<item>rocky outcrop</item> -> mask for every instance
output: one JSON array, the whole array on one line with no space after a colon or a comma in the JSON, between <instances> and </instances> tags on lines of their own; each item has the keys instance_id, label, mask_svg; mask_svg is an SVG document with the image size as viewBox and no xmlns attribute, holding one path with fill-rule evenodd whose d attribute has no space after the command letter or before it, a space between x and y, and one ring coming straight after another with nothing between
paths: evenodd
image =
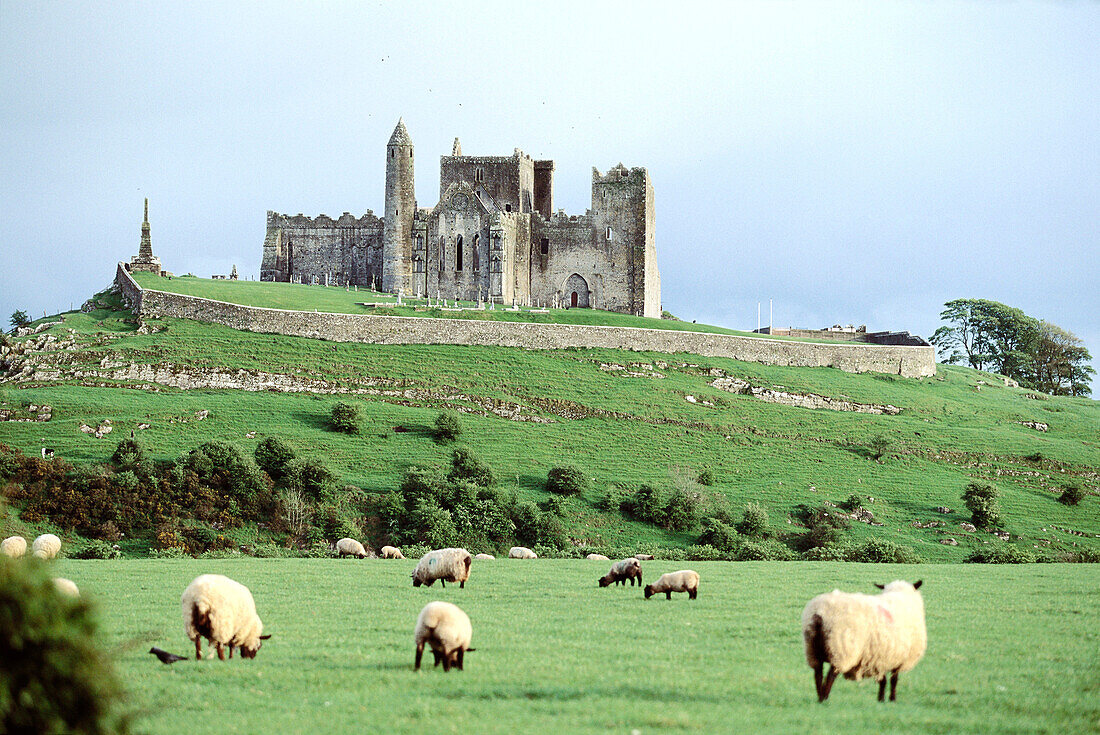
<instances>
[{"instance_id":1,"label":"rocky outcrop","mask_svg":"<svg viewBox=\"0 0 1100 735\"><path fill-rule=\"evenodd\" d=\"M813 409L823 409L874 414L896 415L901 413L901 409L892 405L863 404L814 394L802 394L754 386L746 380L728 376L715 379L710 385L721 390L744 395L750 395L767 402Z\"/></svg>"}]
</instances>

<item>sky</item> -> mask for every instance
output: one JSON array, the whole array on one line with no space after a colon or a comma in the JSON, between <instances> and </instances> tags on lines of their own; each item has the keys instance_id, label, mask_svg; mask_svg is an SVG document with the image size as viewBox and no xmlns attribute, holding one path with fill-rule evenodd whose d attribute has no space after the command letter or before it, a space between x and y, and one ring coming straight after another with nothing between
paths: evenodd
<instances>
[{"instance_id":1,"label":"sky","mask_svg":"<svg viewBox=\"0 0 1100 735\"><path fill-rule=\"evenodd\" d=\"M510 155L514 148L556 161L554 207L579 215L591 206L591 169L647 166L655 188L657 254L664 308L679 317L746 330L767 323L803 328L847 324L932 335L945 301L958 298L995 299L1074 332L1100 361L1100 2L916 2L542 3L0 2L0 320L21 308L36 317L70 309L110 283L116 263L137 253L144 196L149 198L154 252L169 271L258 277L267 211L336 215L383 209L386 140L401 116L417 148L416 193L420 208L438 203L438 156L449 155L456 135L467 155Z\"/></svg>"}]
</instances>

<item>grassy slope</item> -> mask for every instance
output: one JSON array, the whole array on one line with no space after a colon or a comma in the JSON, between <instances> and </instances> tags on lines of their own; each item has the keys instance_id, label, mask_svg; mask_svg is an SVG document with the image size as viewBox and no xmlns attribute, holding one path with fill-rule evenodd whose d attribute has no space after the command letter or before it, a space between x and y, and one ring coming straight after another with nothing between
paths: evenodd
<instances>
[{"instance_id":1,"label":"grassy slope","mask_svg":"<svg viewBox=\"0 0 1100 735\"><path fill-rule=\"evenodd\" d=\"M1038 565L992 567L926 565L895 568L856 564L692 563L702 576L699 599L644 600L636 587L598 589L594 581L606 564L571 560L477 562L466 588L412 588L408 576L415 561L243 560L137 560L110 562L59 561L58 572L76 581L85 595L101 601L105 648L116 652L120 676L132 692L132 707L145 713L136 726L149 733L313 733L323 720L325 732L557 732L580 733L683 731L696 732L1019 733L1095 731L1100 713L1100 678L1095 653L1100 642L1100 598L1092 565ZM804 663L798 615L809 597L832 588L871 591L871 582L923 577L930 646L923 661L900 678L898 703L877 705L875 683L838 681L826 706L815 704L811 670ZM251 587L267 632L274 633L254 661L185 660L168 668L146 653L151 644L182 654L194 653L182 630L178 594L197 573L226 573ZM414 620L420 608L433 598L456 602L472 617L474 647L464 672L412 671ZM679 567L670 562L645 562L646 579Z\"/></svg>"},{"instance_id":2,"label":"grassy slope","mask_svg":"<svg viewBox=\"0 0 1100 735\"><path fill-rule=\"evenodd\" d=\"M90 387L99 381L77 380L1 387L0 401L18 405L49 403L55 410L50 423L0 423L0 440L33 453L46 444L71 461L104 461L118 440L143 421L152 427L139 435L155 457L169 459L211 438L228 439L250 451L264 435L279 434L304 452L320 455L349 481L374 490L394 488L408 465L447 461L451 450L429 439L429 426L442 405L476 409L469 396L522 404L528 413L555 420L547 424L511 421L491 415L465 414L466 441L524 496L544 500L543 484L548 468L566 461L585 468L596 481L588 497L568 501L572 536L592 543L627 544L648 541L687 545L698 533L671 534L595 510L592 502L612 481L672 483L709 465L735 508L752 499L768 507L773 527L787 529L787 514L799 503L841 502L853 493L876 498L869 506L885 527L854 524L852 535L878 534L911 545L928 561L957 561L990 538L961 533L957 523L966 519L958 496L969 479L988 476L1000 485L1007 527L1029 547L1049 539L1057 550L1078 543L1099 546L1100 520L1095 496L1070 509L1054 501L1060 482L1077 474L1095 491L1100 460L1100 404L1084 399L1029 400L1026 391L1001 387L993 377L964 368L942 367L937 379L909 380L883 375L853 375L836 370L774 367L722 359L598 350L534 351L506 348L353 345L248 333L181 320L158 320L168 330L149 335L136 334L124 311L66 315L66 325L88 340L66 354L67 368L98 369L102 361L269 372L324 379L343 386L384 378L391 389L425 390L427 397L355 396L365 417L365 433L355 438L329 431L326 419L334 403L348 397L226 391L135 390L130 387ZM711 388L707 368L716 368L758 384L904 408L899 417L783 407ZM603 414L581 419L561 419L539 408L548 396ZM916 529L911 523L945 519L933 510L941 504L956 509L945 532L961 543L954 548L937 543L945 529ZM877 433L892 438L896 452L881 462L871 461L863 447ZM657 377L630 377L600 368L609 363L656 365ZM108 417L116 432L100 440L79 431L80 422L94 425ZM1051 522L1089 533L1085 539L1049 529ZM1050 432L1039 433L1018 423L1033 420L1050 424ZM122 337L103 344L91 339L103 333ZM211 412L204 422L193 419L200 409ZM715 405L687 402L687 394ZM1037 452L1042 462L1023 459ZM398 424L413 430L395 434Z\"/></svg>"}]
</instances>

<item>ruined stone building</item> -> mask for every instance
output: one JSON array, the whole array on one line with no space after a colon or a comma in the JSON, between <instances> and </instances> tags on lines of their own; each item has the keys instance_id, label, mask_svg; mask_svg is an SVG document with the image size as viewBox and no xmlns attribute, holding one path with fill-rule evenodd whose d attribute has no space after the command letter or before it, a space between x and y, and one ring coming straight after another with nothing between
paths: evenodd
<instances>
[{"instance_id":1,"label":"ruined stone building","mask_svg":"<svg viewBox=\"0 0 1100 735\"><path fill-rule=\"evenodd\" d=\"M652 317L661 315L660 281L654 243L654 191L646 168L616 166L603 175L593 168L591 209L579 216L553 210L553 160L534 160L518 149L510 156L464 156L457 138L450 156L441 156L439 202L432 208L417 208L414 186L414 146L404 123L399 121L386 147L385 209L381 217L370 211L358 218L346 212L338 218L291 216L268 211L260 280L367 286L410 296L492 300L506 304L590 307Z\"/></svg>"}]
</instances>

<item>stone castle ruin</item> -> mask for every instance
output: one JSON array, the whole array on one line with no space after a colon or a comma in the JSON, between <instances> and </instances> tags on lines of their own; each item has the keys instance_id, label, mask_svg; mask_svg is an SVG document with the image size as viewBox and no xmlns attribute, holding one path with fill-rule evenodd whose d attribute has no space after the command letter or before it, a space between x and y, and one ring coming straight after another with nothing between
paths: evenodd
<instances>
[{"instance_id":1,"label":"stone castle ruin","mask_svg":"<svg viewBox=\"0 0 1100 735\"><path fill-rule=\"evenodd\" d=\"M653 186L646 168L615 166L603 175L593 168L591 209L576 217L553 211L553 160L534 160L518 149L510 156L464 156L457 138L450 156L441 156L439 202L430 209L417 208L414 187L414 146L404 124L399 121L386 147L385 211L380 218L370 210L358 219L346 212L339 218L291 216L268 211L260 280L370 287L407 296L491 300L495 303L595 308L650 317L661 316L660 277L656 263Z\"/></svg>"}]
</instances>

